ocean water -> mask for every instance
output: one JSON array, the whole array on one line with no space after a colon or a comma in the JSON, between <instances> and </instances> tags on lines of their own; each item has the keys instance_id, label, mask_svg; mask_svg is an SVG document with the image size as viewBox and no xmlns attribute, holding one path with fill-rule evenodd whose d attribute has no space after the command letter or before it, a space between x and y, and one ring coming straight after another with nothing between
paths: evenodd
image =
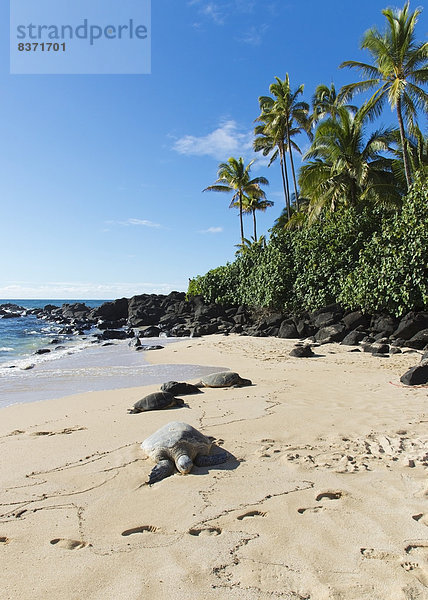
<instances>
[{"instance_id":1,"label":"ocean water","mask_svg":"<svg viewBox=\"0 0 428 600\"><path fill-rule=\"evenodd\" d=\"M74 336L60 335L59 333L63 326L47 322L33 315L23 316L24 317L5 319L0 318L0 366L21 366L26 360L31 358L38 349L47 347L54 352L55 345L51 344L54 339L59 340L56 346L65 344L66 348L84 346L84 340L79 340ZM89 307L93 308L101 305L105 300L19 300L0 299L0 304L12 303L27 309L42 308L48 304L59 306L65 303L83 302ZM35 360L41 361L41 357Z\"/></svg>"},{"instance_id":2,"label":"ocean water","mask_svg":"<svg viewBox=\"0 0 428 600\"><path fill-rule=\"evenodd\" d=\"M188 365L152 365L146 360L144 351L137 351L124 340L118 340L107 346L95 342L94 331L89 331L84 336L59 335L62 326L29 315L17 318L0 319L0 408L19 403L24 403L56 398L84 392L134 387L160 383L170 380L182 381L195 379L209 373L222 370L216 367ZM63 303L73 303L77 300L0 300L0 304L11 303L28 309L42 307L49 303L60 307ZM143 343L149 345L158 344L164 346L181 340L184 338L147 338ZM100 306L104 301L97 300L78 300L90 307ZM34 353L41 348L49 348L51 352L40 355ZM150 352L162 352L162 350L154 350Z\"/></svg>"}]
</instances>

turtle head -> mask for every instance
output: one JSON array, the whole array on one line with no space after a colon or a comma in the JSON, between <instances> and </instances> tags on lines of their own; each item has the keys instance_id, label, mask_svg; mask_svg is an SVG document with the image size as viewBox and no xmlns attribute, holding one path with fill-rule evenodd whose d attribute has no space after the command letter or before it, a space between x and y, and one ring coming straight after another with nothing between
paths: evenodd
<instances>
[{"instance_id":1,"label":"turtle head","mask_svg":"<svg viewBox=\"0 0 428 600\"><path fill-rule=\"evenodd\" d=\"M193 462L192 461L188 455L181 455L176 461L176 466L178 470L179 470L181 474L188 474L191 470L193 466Z\"/></svg>"}]
</instances>

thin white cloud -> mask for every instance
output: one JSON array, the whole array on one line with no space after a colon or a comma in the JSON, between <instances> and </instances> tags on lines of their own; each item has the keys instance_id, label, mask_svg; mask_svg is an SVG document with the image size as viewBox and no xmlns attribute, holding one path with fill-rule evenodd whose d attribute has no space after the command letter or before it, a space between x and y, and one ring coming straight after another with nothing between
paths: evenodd
<instances>
[{"instance_id":1,"label":"thin white cloud","mask_svg":"<svg viewBox=\"0 0 428 600\"><path fill-rule=\"evenodd\" d=\"M226 12L224 6L221 6L219 2L210 1L204 0L189 0L188 3L189 6L196 6L199 14L209 18L218 25L223 25L225 21Z\"/></svg>"},{"instance_id":2,"label":"thin white cloud","mask_svg":"<svg viewBox=\"0 0 428 600\"><path fill-rule=\"evenodd\" d=\"M71 299L113 299L123 297L130 297L138 294L147 293L168 294L172 291L183 291L187 289L187 282L164 283L146 282L136 282L130 283L126 282L114 283L78 282L48 282L41 284L30 282L9 282L8 284L0 285L0 298L5 299L56 299L60 300Z\"/></svg>"},{"instance_id":3,"label":"thin white cloud","mask_svg":"<svg viewBox=\"0 0 428 600\"><path fill-rule=\"evenodd\" d=\"M209 17L216 23L220 25L224 24L224 16L220 8L215 2L210 2L204 6L203 5L202 12L203 14Z\"/></svg>"},{"instance_id":4,"label":"thin white cloud","mask_svg":"<svg viewBox=\"0 0 428 600\"><path fill-rule=\"evenodd\" d=\"M252 132L243 132L239 130L237 123L233 120L228 120L213 131L203 136L186 135L178 139L173 145L173 149L180 154L186 155L209 156L218 160L226 160L229 156L236 155L246 155L251 150L253 136Z\"/></svg>"},{"instance_id":5,"label":"thin white cloud","mask_svg":"<svg viewBox=\"0 0 428 600\"><path fill-rule=\"evenodd\" d=\"M161 227L161 225L157 223L152 222L152 221L134 218L131 218L124 222L124 224L125 224L141 226L157 228Z\"/></svg>"},{"instance_id":6,"label":"thin white cloud","mask_svg":"<svg viewBox=\"0 0 428 600\"><path fill-rule=\"evenodd\" d=\"M162 225L153 222L149 220L134 218L129 218L123 221L106 221L106 224L112 225L135 226L143 226L153 228L161 228Z\"/></svg>"},{"instance_id":7,"label":"thin white cloud","mask_svg":"<svg viewBox=\"0 0 428 600\"><path fill-rule=\"evenodd\" d=\"M226 21L228 16L234 13L245 14L249 14L253 12L256 4L255 0L192 0L188 0L187 5L191 7L196 7L198 14L208 18L218 25L223 25Z\"/></svg>"},{"instance_id":8,"label":"thin white cloud","mask_svg":"<svg viewBox=\"0 0 428 600\"><path fill-rule=\"evenodd\" d=\"M269 163L269 157L265 157L260 153L255 153L252 146L254 137L253 131L244 131L239 128L235 120L231 119L224 122L212 132L202 136L186 135L175 141L172 147L179 154L191 156L208 156L220 161L226 161L229 157L233 156L237 158L242 156L246 162L254 160L253 170L257 170L263 167L267 167Z\"/></svg>"},{"instance_id":9,"label":"thin white cloud","mask_svg":"<svg viewBox=\"0 0 428 600\"><path fill-rule=\"evenodd\" d=\"M253 26L241 34L237 39L241 42L249 45L258 46L262 43L264 36L269 27L265 24Z\"/></svg>"},{"instance_id":10,"label":"thin white cloud","mask_svg":"<svg viewBox=\"0 0 428 600\"><path fill-rule=\"evenodd\" d=\"M223 228L221 227L209 227L209 228L204 230L200 230L199 233L206 234L215 234L223 232Z\"/></svg>"},{"instance_id":11,"label":"thin white cloud","mask_svg":"<svg viewBox=\"0 0 428 600\"><path fill-rule=\"evenodd\" d=\"M237 11L244 13L252 13L254 10L256 4L256 0L235 0L235 4Z\"/></svg>"}]
</instances>

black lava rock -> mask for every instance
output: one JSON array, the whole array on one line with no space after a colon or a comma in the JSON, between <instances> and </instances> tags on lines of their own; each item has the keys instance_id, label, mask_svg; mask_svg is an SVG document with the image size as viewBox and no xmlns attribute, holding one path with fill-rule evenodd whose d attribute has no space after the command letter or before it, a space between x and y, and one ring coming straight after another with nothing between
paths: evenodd
<instances>
[{"instance_id":1,"label":"black lava rock","mask_svg":"<svg viewBox=\"0 0 428 600\"><path fill-rule=\"evenodd\" d=\"M289 320L286 320L281 323L278 333L278 338L291 339L295 339L300 337L297 331L296 326L294 322Z\"/></svg>"},{"instance_id":2,"label":"black lava rock","mask_svg":"<svg viewBox=\"0 0 428 600\"><path fill-rule=\"evenodd\" d=\"M315 335L316 341L324 344L334 342L339 342L343 340L346 334L346 327L344 323L338 323L325 327L321 328Z\"/></svg>"},{"instance_id":3,"label":"black lava rock","mask_svg":"<svg viewBox=\"0 0 428 600\"><path fill-rule=\"evenodd\" d=\"M424 363L415 366L408 370L400 379L401 382L406 385L423 385L428 383L428 362L422 362Z\"/></svg>"},{"instance_id":4,"label":"black lava rock","mask_svg":"<svg viewBox=\"0 0 428 600\"><path fill-rule=\"evenodd\" d=\"M290 356L302 358L311 357L315 356L315 355L312 350L310 345L304 345L302 346L297 346L291 350L289 354Z\"/></svg>"},{"instance_id":5,"label":"black lava rock","mask_svg":"<svg viewBox=\"0 0 428 600\"><path fill-rule=\"evenodd\" d=\"M354 346L358 345L360 341L362 341L366 334L362 331L354 330L347 334L343 340L341 342L342 345Z\"/></svg>"},{"instance_id":6,"label":"black lava rock","mask_svg":"<svg viewBox=\"0 0 428 600\"><path fill-rule=\"evenodd\" d=\"M424 312L417 313L413 312L409 312L400 322L397 328L393 333L394 338L401 338L405 340L410 340L414 336L420 331L428 328L428 313Z\"/></svg>"}]
</instances>

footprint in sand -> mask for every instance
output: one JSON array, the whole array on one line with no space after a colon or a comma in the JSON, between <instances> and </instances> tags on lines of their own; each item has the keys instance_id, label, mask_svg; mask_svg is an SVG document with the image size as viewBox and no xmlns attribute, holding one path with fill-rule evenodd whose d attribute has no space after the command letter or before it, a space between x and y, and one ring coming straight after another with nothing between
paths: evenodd
<instances>
[{"instance_id":1,"label":"footprint in sand","mask_svg":"<svg viewBox=\"0 0 428 600\"><path fill-rule=\"evenodd\" d=\"M405 559L401 562L401 566L407 571L414 575L423 586L428 587L428 542L416 542L408 545L405 549L406 554L410 560Z\"/></svg>"},{"instance_id":2,"label":"footprint in sand","mask_svg":"<svg viewBox=\"0 0 428 600\"><path fill-rule=\"evenodd\" d=\"M216 536L220 535L222 531L220 528L216 527L209 527L205 528L197 528L191 529L187 532L193 536Z\"/></svg>"},{"instance_id":3,"label":"footprint in sand","mask_svg":"<svg viewBox=\"0 0 428 600\"><path fill-rule=\"evenodd\" d=\"M340 491L326 491L318 494L315 499L318 502L324 499L334 500L338 500L344 496L344 492Z\"/></svg>"},{"instance_id":4,"label":"footprint in sand","mask_svg":"<svg viewBox=\"0 0 428 600\"><path fill-rule=\"evenodd\" d=\"M56 538L52 540L51 539L50 544L65 549L72 550L81 549L88 546L89 544L85 542L81 541L63 538Z\"/></svg>"},{"instance_id":5,"label":"footprint in sand","mask_svg":"<svg viewBox=\"0 0 428 600\"><path fill-rule=\"evenodd\" d=\"M0 545L4 545L8 544L11 540L8 537L4 536L0 536Z\"/></svg>"},{"instance_id":6,"label":"footprint in sand","mask_svg":"<svg viewBox=\"0 0 428 600\"><path fill-rule=\"evenodd\" d=\"M412 518L413 519L418 522L426 526L428 526L428 514L420 513L419 514L413 515Z\"/></svg>"},{"instance_id":7,"label":"footprint in sand","mask_svg":"<svg viewBox=\"0 0 428 600\"><path fill-rule=\"evenodd\" d=\"M343 497L345 493L341 491L326 491L318 494L315 499L318 502L325 499L333 500L337 500ZM326 508L322 505L318 506L312 507L303 507L296 510L300 514L307 512L316 513L321 511Z\"/></svg>"},{"instance_id":8,"label":"footprint in sand","mask_svg":"<svg viewBox=\"0 0 428 600\"><path fill-rule=\"evenodd\" d=\"M75 432L78 431L86 430L88 428L84 427L81 427L77 426L75 427L67 428L57 431L39 431L33 432L29 435L34 436L46 436L63 435L67 435Z\"/></svg>"},{"instance_id":9,"label":"footprint in sand","mask_svg":"<svg viewBox=\"0 0 428 600\"><path fill-rule=\"evenodd\" d=\"M141 526L129 529L124 531L121 535L126 537L132 535L137 534L141 534L156 533L158 530L158 528L154 526L150 525L144 525L146 526Z\"/></svg>"},{"instance_id":10,"label":"footprint in sand","mask_svg":"<svg viewBox=\"0 0 428 600\"><path fill-rule=\"evenodd\" d=\"M260 517L264 517L268 514L265 512L263 512L256 510L252 511L250 511L244 514L237 517L237 520L243 520L247 518Z\"/></svg>"},{"instance_id":11,"label":"footprint in sand","mask_svg":"<svg viewBox=\"0 0 428 600\"><path fill-rule=\"evenodd\" d=\"M279 448L274 448L275 440L269 438L260 440L262 444L261 447L254 453L260 458L271 458L273 454L279 454L282 450Z\"/></svg>"},{"instance_id":12,"label":"footprint in sand","mask_svg":"<svg viewBox=\"0 0 428 600\"><path fill-rule=\"evenodd\" d=\"M392 552L387 551L389 550L384 550L372 548L360 548L360 553L367 559L385 560L397 558L397 556Z\"/></svg>"}]
</instances>

